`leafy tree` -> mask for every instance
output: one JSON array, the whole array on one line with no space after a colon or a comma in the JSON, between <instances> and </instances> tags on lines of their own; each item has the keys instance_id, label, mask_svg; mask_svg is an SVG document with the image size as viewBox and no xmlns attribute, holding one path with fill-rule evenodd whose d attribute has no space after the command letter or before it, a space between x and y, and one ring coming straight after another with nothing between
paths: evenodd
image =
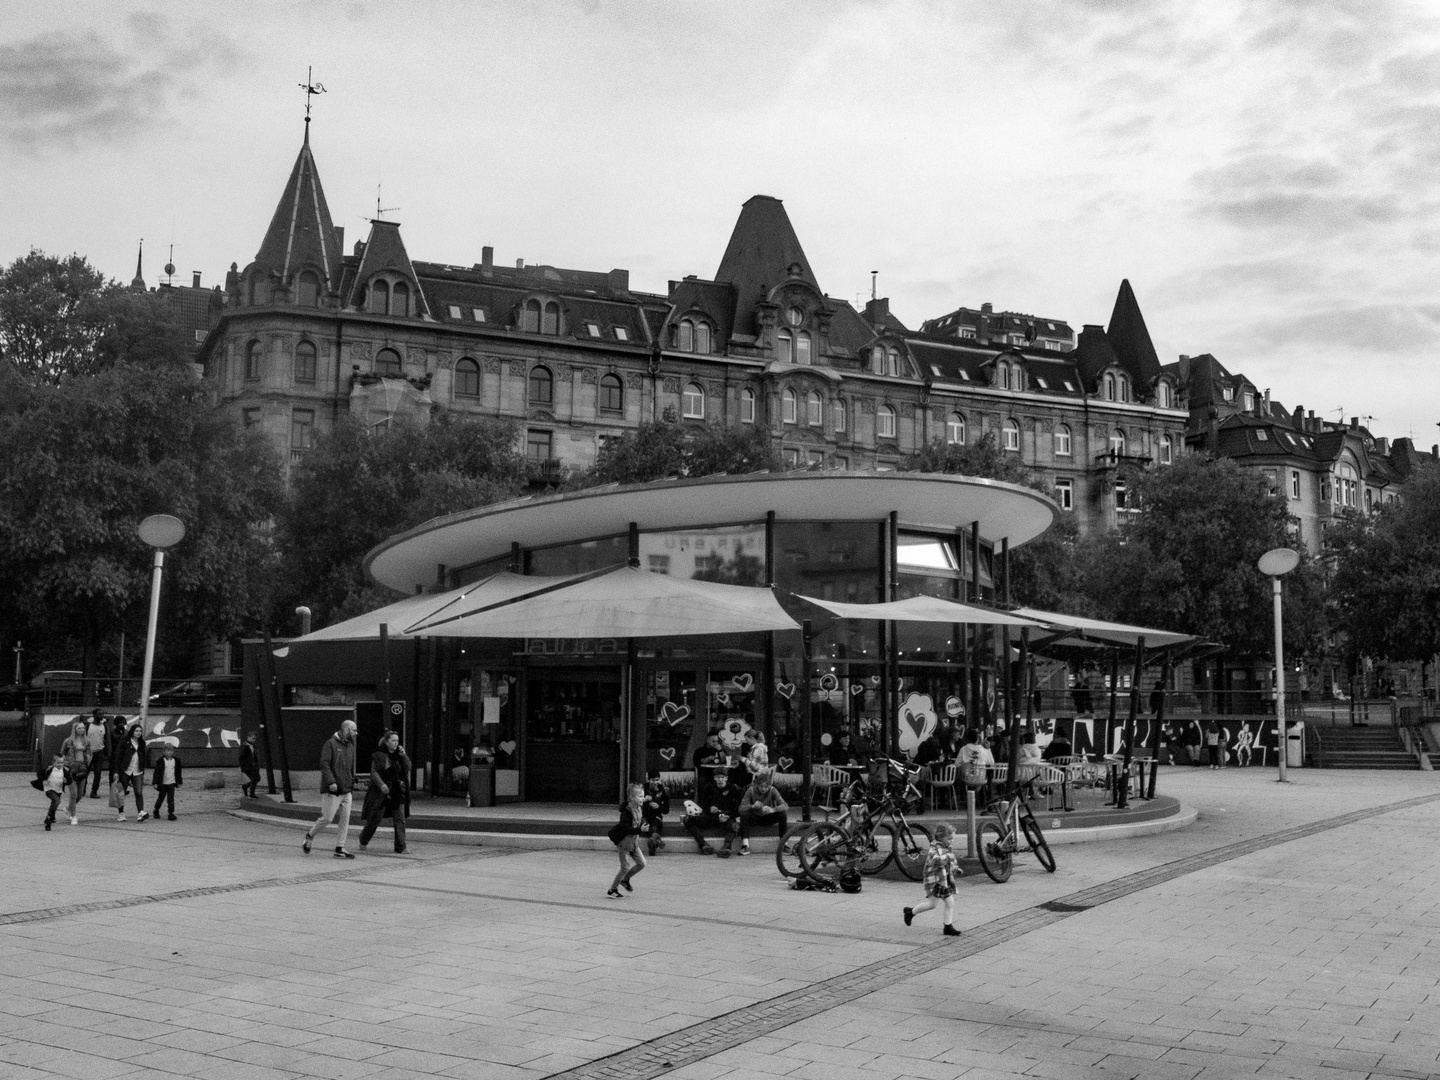
<instances>
[{"instance_id":1,"label":"leafy tree","mask_svg":"<svg viewBox=\"0 0 1440 1080\"><path fill-rule=\"evenodd\" d=\"M1440 652L1440 466L1418 469L1400 490L1400 502L1382 505L1372 516L1350 515L1329 530L1326 550L1333 563L1332 594L1337 629L1344 631L1353 655L1379 657L1392 660L1428 662Z\"/></svg>"},{"instance_id":2,"label":"leafy tree","mask_svg":"<svg viewBox=\"0 0 1440 1080\"><path fill-rule=\"evenodd\" d=\"M373 436L359 423L347 419L322 439L292 473L291 498L279 524L278 541L287 575L281 608L292 602L310 606L320 627L394 600L394 594L368 581L361 566L365 554L384 539L434 517L509 498L523 491L527 474L513 425L484 420L464 420L442 415L426 427L403 422Z\"/></svg>"},{"instance_id":3,"label":"leafy tree","mask_svg":"<svg viewBox=\"0 0 1440 1080\"><path fill-rule=\"evenodd\" d=\"M618 439L609 440L601 450L595 466L572 481L573 487L586 487L609 483L638 483L671 477L697 477L725 473L736 474L763 471L780 471L783 467L766 431L750 425L739 427L682 425L670 414L661 420L645 424Z\"/></svg>"},{"instance_id":4,"label":"leafy tree","mask_svg":"<svg viewBox=\"0 0 1440 1080\"><path fill-rule=\"evenodd\" d=\"M967 444L946 443L937 439L905 458L901 464L902 471L958 474L1005 481L1028 486L1036 486L1033 473L1021 460L1019 454L1002 452L993 433L986 433L977 441Z\"/></svg>"}]
</instances>

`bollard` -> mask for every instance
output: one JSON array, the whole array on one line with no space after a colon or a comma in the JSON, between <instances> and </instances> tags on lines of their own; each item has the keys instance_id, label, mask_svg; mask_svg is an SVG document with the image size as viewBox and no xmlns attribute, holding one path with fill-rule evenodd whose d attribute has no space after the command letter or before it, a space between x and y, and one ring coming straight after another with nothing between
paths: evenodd
<instances>
[{"instance_id":1,"label":"bollard","mask_svg":"<svg viewBox=\"0 0 1440 1080\"><path fill-rule=\"evenodd\" d=\"M975 790L966 787L966 822L967 844L967 859L976 859L977 840L976 801Z\"/></svg>"}]
</instances>

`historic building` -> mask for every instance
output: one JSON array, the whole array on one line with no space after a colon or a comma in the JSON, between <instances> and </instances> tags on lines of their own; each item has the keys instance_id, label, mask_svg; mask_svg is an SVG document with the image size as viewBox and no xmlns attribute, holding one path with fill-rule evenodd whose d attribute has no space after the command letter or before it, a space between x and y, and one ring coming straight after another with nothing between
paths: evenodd
<instances>
[{"instance_id":1,"label":"historic building","mask_svg":"<svg viewBox=\"0 0 1440 1080\"><path fill-rule=\"evenodd\" d=\"M199 356L219 403L299 460L342 414L379 429L401 417L423 419L440 412L515 421L539 480L592 463L605 440L667 415L687 424L759 425L769 432L790 467L853 470L896 468L906 455L935 440L966 444L988 435L1051 482L1056 499L1086 530L1112 527L1134 508L1129 493L1137 469L1165 465L1183 450L1187 414L1176 375L1162 371L1129 282L1122 283L1108 327L1087 325L1078 338L1062 320L963 308L909 330L889 313L888 300L874 299L861 311L824 293L779 199L758 195L745 202L712 280L691 275L671 282L665 295L632 290L625 269L598 272L496 262L489 247L471 267L411 261L396 222L377 219L350 252L332 221L307 135L256 257L227 275L223 306Z\"/></svg>"}]
</instances>

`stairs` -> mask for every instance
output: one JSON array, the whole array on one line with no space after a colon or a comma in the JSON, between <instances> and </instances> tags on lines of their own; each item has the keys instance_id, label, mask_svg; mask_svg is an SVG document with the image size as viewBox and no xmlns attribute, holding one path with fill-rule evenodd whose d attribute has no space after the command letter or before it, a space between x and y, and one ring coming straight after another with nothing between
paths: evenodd
<instances>
[{"instance_id":1,"label":"stairs","mask_svg":"<svg viewBox=\"0 0 1440 1080\"><path fill-rule=\"evenodd\" d=\"M1420 766L1415 755L1406 752L1397 733L1390 727L1359 727L1337 726L1314 729L1322 741L1324 766L1328 768L1361 769L1419 770Z\"/></svg>"},{"instance_id":2,"label":"stairs","mask_svg":"<svg viewBox=\"0 0 1440 1080\"><path fill-rule=\"evenodd\" d=\"M0 750L0 772L34 772L34 755L28 750Z\"/></svg>"}]
</instances>

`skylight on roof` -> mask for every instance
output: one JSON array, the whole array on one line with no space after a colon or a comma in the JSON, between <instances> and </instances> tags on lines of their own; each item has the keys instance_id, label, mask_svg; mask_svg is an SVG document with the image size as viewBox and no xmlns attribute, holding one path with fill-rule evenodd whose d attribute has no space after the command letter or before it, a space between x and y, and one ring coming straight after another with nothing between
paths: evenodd
<instances>
[{"instance_id":1,"label":"skylight on roof","mask_svg":"<svg viewBox=\"0 0 1440 1080\"><path fill-rule=\"evenodd\" d=\"M625 327L616 326L613 330L618 341L629 341L628 331Z\"/></svg>"},{"instance_id":2,"label":"skylight on roof","mask_svg":"<svg viewBox=\"0 0 1440 1080\"><path fill-rule=\"evenodd\" d=\"M1034 382L1040 389L1048 389L1048 383L1044 377L1036 375L1032 377Z\"/></svg>"},{"instance_id":3,"label":"skylight on roof","mask_svg":"<svg viewBox=\"0 0 1440 1080\"><path fill-rule=\"evenodd\" d=\"M448 314L451 319L459 320L462 316L460 307L457 305L450 305L448 308Z\"/></svg>"},{"instance_id":4,"label":"skylight on roof","mask_svg":"<svg viewBox=\"0 0 1440 1080\"><path fill-rule=\"evenodd\" d=\"M941 377L942 374L938 366L932 364L930 366L933 374L937 377Z\"/></svg>"},{"instance_id":5,"label":"skylight on roof","mask_svg":"<svg viewBox=\"0 0 1440 1080\"><path fill-rule=\"evenodd\" d=\"M1255 433L1258 441L1268 441L1268 433L1263 429L1257 429Z\"/></svg>"},{"instance_id":6,"label":"skylight on roof","mask_svg":"<svg viewBox=\"0 0 1440 1080\"><path fill-rule=\"evenodd\" d=\"M1073 383L1069 380L1064 380L1064 386L1066 391L1074 393L1075 389Z\"/></svg>"},{"instance_id":7,"label":"skylight on roof","mask_svg":"<svg viewBox=\"0 0 1440 1080\"><path fill-rule=\"evenodd\" d=\"M601 331L599 325L594 322L587 322L585 326L588 333L591 338L601 338Z\"/></svg>"},{"instance_id":8,"label":"skylight on roof","mask_svg":"<svg viewBox=\"0 0 1440 1080\"><path fill-rule=\"evenodd\" d=\"M472 309L473 317L476 322L483 323L487 321L485 309L477 307Z\"/></svg>"},{"instance_id":9,"label":"skylight on roof","mask_svg":"<svg viewBox=\"0 0 1440 1080\"><path fill-rule=\"evenodd\" d=\"M960 369L958 373L960 378L964 381L969 381L970 376L966 370Z\"/></svg>"}]
</instances>

